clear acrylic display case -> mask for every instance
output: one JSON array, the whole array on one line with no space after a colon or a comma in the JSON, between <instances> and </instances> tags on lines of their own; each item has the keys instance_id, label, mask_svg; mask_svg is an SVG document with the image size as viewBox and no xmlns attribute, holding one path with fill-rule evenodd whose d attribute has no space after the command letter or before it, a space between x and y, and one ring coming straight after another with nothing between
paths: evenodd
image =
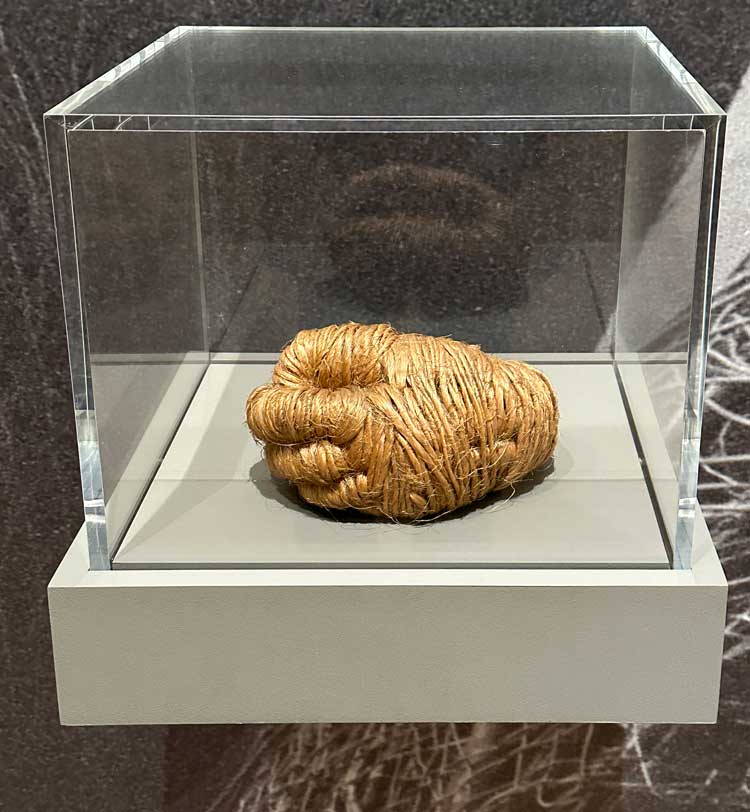
<instances>
[{"instance_id":1,"label":"clear acrylic display case","mask_svg":"<svg viewBox=\"0 0 750 812\"><path fill-rule=\"evenodd\" d=\"M50 111L45 120L68 338L91 569L333 567L690 568L708 321L725 114L646 28L546 29L275 29L178 27ZM437 521L414 526L324 514L301 505L291 490L272 480L243 422L245 398L253 387L269 379L275 356L298 330L344 321L389 322L399 329L451 336L541 366L557 388L561 411L560 440L553 464L518 489Z\"/></svg>"},{"instance_id":2,"label":"clear acrylic display case","mask_svg":"<svg viewBox=\"0 0 750 812\"><path fill-rule=\"evenodd\" d=\"M48 596L61 721L67 724L408 721L715 721L718 706L727 585L695 497L707 330L724 124L723 113L647 29L310 29L178 28L49 112L45 121L70 353L86 521L51 581ZM552 462L516 488L434 521L400 524L312 509L270 474L243 420L246 395L269 377L277 354L298 330L353 320L454 337L541 366L557 388L561 436Z\"/></svg>"}]
</instances>

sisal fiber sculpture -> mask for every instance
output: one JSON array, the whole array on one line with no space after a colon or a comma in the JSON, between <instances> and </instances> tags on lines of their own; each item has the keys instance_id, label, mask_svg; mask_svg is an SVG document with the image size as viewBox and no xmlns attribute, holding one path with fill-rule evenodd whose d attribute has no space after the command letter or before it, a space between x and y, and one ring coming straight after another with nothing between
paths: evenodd
<instances>
[{"instance_id":1,"label":"sisal fiber sculpture","mask_svg":"<svg viewBox=\"0 0 750 812\"><path fill-rule=\"evenodd\" d=\"M455 510L518 481L548 460L555 447L558 429L558 405L550 383L542 373L525 363L488 356L477 347L446 338L399 333L386 324L366 325L352 323L301 331L281 353L270 383L253 390L246 403L247 424L255 437L265 443L266 461L272 473L293 483L304 500L320 507L357 510L398 520L416 520Z\"/></svg>"}]
</instances>

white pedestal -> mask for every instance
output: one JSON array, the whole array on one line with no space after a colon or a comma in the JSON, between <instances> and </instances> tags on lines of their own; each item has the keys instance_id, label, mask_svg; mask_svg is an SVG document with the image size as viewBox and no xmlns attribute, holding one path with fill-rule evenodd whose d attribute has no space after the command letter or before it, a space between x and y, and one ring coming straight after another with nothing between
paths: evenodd
<instances>
[{"instance_id":1,"label":"white pedestal","mask_svg":"<svg viewBox=\"0 0 750 812\"><path fill-rule=\"evenodd\" d=\"M114 559L112 571L89 572L84 532L80 532L48 588L61 720L67 724L103 724L366 721L571 721L712 722L717 713L727 585L702 517L697 520L692 571L671 571L653 499L641 465L616 379L609 363L542 364L558 392L562 417L554 470L509 500L505 496L437 522L412 526L330 516L299 504L291 491L272 481L244 424L242 407L248 391L271 376L268 363L229 363L210 366ZM674 478L665 451L656 475Z\"/></svg>"},{"instance_id":2,"label":"white pedestal","mask_svg":"<svg viewBox=\"0 0 750 812\"><path fill-rule=\"evenodd\" d=\"M693 571L600 569L386 569L88 570L84 534L80 532L48 588L60 714L63 724L105 724L366 721L557 721L706 723L716 721L727 585L703 519L698 520Z\"/></svg>"}]
</instances>

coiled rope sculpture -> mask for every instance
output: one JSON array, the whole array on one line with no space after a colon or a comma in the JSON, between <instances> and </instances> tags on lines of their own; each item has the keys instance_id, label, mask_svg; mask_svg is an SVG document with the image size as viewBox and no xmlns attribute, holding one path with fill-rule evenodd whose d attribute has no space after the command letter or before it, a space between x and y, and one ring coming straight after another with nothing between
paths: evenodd
<instances>
[{"instance_id":1,"label":"coiled rope sculpture","mask_svg":"<svg viewBox=\"0 0 750 812\"><path fill-rule=\"evenodd\" d=\"M319 507L355 510L399 520L416 520L455 510L517 482L548 460L555 447L558 430L558 406L552 387L544 374L525 363L488 356L477 347L446 338L399 333L386 324L366 325L352 323L301 331L281 353L270 383L253 390L246 403L246 421L253 435L263 443L270 472L295 484L302 499Z\"/></svg>"}]
</instances>

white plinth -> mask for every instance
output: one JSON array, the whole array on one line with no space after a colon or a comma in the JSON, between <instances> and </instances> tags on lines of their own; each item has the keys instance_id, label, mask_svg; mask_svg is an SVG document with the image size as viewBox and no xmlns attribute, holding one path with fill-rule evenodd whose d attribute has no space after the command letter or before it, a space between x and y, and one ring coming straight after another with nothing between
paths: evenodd
<instances>
[{"instance_id":1,"label":"white plinth","mask_svg":"<svg viewBox=\"0 0 750 812\"><path fill-rule=\"evenodd\" d=\"M553 469L545 477L521 487L511 499L506 493L485 501L482 505L425 525L410 526L317 512L299 503L291 490L271 479L259 446L252 441L243 420L243 404L250 390L271 378L271 363L215 363L209 369L112 563L116 569L177 568L432 566L579 567L665 568L670 565L612 366L607 363L537 363L550 378L558 394L561 414L560 437Z\"/></svg>"},{"instance_id":2,"label":"white plinth","mask_svg":"<svg viewBox=\"0 0 750 812\"><path fill-rule=\"evenodd\" d=\"M104 724L368 721L584 721L706 723L715 721L718 702L727 585L705 525L698 517L692 570L437 568L169 570L88 571L85 534L81 531L48 587L60 715L64 724Z\"/></svg>"},{"instance_id":3,"label":"white plinth","mask_svg":"<svg viewBox=\"0 0 750 812\"><path fill-rule=\"evenodd\" d=\"M88 571L85 532L80 532L48 588L60 714L65 724L410 721L632 721L684 723L716 720L726 604L726 582L702 517L697 519L692 571L670 570L651 494L656 490L665 505L674 480L668 455L653 446L661 436L636 367L627 369L630 410L636 411L652 463L649 492L614 371L607 363L541 363L559 393L562 429L553 471L510 499L502 497L443 520L415 527L329 516L301 505L289 490L272 481L243 422L243 402L249 390L270 377L271 364L234 361L208 370L115 557L112 571Z\"/></svg>"}]
</instances>

